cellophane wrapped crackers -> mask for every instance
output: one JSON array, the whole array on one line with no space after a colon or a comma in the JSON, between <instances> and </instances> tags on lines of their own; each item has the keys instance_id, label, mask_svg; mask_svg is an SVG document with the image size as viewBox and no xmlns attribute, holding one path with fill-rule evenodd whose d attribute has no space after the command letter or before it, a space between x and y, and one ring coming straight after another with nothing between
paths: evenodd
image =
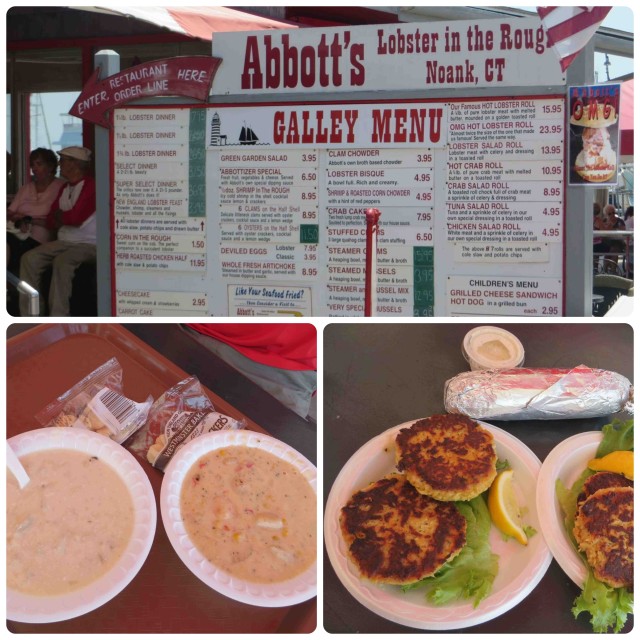
<instances>
[{"instance_id":1,"label":"cellophane wrapped crackers","mask_svg":"<svg viewBox=\"0 0 640 640\"><path fill-rule=\"evenodd\" d=\"M69 427L84 428L105 436L121 444L142 427L146 422L153 400L150 395L142 404L123 396L123 370L117 358L112 358L86 376L67 391L49 404L34 417L43 426Z\"/></svg>"},{"instance_id":2,"label":"cellophane wrapped crackers","mask_svg":"<svg viewBox=\"0 0 640 640\"><path fill-rule=\"evenodd\" d=\"M585 418L607 416L622 410L633 412L633 387L628 379L615 372L580 365L571 369L547 368L518 368L502 370L493 369L464 372L447 381L445 385L444 401L446 411L465 415L475 419L514 420L535 420Z\"/></svg>"},{"instance_id":3,"label":"cellophane wrapped crackers","mask_svg":"<svg viewBox=\"0 0 640 640\"><path fill-rule=\"evenodd\" d=\"M153 466L163 471L174 455L181 447L204 433L226 429L240 429L245 427L244 422L218 412L203 391L199 381L194 375L175 385L156 400L150 410L148 419L144 445L147 459Z\"/></svg>"}]
</instances>

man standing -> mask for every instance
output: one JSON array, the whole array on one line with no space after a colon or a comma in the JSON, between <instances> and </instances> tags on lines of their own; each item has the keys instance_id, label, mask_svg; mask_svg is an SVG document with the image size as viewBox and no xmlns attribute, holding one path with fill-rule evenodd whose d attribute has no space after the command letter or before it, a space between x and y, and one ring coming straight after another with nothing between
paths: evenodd
<instances>
[{"instance_id":1,"label":"man standing","mask_svg":"<svg viewBox=\"0 0 640 640\"><path fill-rule=\"evenodd\" d=\"M23 255L20 268L20 278L28 283L37 290L41 290L44 272L51 266L52 274L48 300L50 316L69 316L70 312L69 306L75 272L82 263L96 262L96 202L95 179L89 174L91 165L91 151L85 147L72 146L59 151L60 161L60 175L69 182L61 189L58 197L53 203L47 219L47 228L57 231L57 239L39 246ZM28 301L24 300L21 304L22 315L26 315Z\"/></svg>"}]
</instances>

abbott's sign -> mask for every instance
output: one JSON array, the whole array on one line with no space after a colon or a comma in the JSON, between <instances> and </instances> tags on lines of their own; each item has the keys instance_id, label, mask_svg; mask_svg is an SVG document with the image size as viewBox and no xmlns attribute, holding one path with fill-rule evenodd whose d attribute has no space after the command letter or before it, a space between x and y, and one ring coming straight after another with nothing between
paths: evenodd
<instances>
[{"instance_id":1,"label":"abbott's sign","mask_svg":"<svg viewBox=\"0 0 640 640\"><path fill-rule=\"evenodd\" d=\"M214 90L217 95L297 93L315 91L345 92L350 91L410 90L555 85L563 85L565 80L555 55L548 45L544 30L538 18L525 19L416 23L321 29L219 33L214 35L212 54L224 60L216 77Z\"/></svg>"}]
</instances>

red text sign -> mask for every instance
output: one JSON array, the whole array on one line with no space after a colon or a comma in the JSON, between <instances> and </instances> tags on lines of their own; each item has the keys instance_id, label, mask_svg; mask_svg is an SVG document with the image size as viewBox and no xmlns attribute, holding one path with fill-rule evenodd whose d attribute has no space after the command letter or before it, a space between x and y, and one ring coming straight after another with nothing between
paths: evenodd
<instances>
[{"instance_id":1,"label":"red text sign","mask_svg":"<svg viewBox=\"0 0 640 640\"><path fill-rule=\"evenodd\" d=\"M113 108L138 99L156 96L184 96L203 101L207 100L215 73L222 59L204 56L193 56L156 60L133 67L100 81L100 70L96 69L69 112L72 116L109 128L108 111Z\"/></svg>"}]
</instances>

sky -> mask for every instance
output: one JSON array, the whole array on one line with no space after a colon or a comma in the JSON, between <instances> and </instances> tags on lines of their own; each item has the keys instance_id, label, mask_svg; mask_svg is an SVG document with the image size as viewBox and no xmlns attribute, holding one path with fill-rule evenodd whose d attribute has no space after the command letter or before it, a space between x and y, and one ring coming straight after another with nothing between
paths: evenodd
<instances>
[{"instance_id":1,"label":"sky","mask_svg":"<svg viewBox=\"0 0 640 640\"><path fill-rule=\"evenodd\" d=\"M44 146L58 151L61 147L55 143L61 139L64 118L59 114L67 114L76 99L76 94L42 94L42 112L47 118L40 118L37 125L32 132L33 140L32 146ZM634 13L629 7L621 6L614 6L603 23L604 26L634 33ZM611 79L633 72L634 61L616 56L610 56L609 74ZM595 70L598 82L603 82L607 79L604 55L596 54L595 65ZM516 8L535 12L535 7L525 6ZM39 105L33 108L39 110ZM9 125L9 119L7 125L7 132Z\"/></svg>"}]
</instances>

